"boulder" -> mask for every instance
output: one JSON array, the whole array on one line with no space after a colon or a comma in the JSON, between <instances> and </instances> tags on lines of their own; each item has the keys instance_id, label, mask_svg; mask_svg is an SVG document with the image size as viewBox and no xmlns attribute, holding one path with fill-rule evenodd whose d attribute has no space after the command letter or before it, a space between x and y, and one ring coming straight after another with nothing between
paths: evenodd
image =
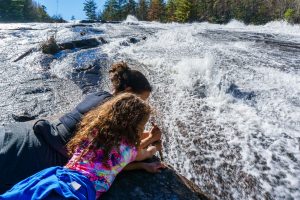
<instances>
[{"instance_id":1,"label":"boulder","mask_svg":"<svg viewBox=\"0 0 300 200\"><path fill-rule=\"evenodd\" d=\"M51 36L46 42L41 45L41 49L43 53L47 54L51 54L53 55L59 52L60 50L60 48L57 43L54 37L55 36Z\"/></svg>"},{"instance_id":2,"label":"boulder","mask_svg":"<svg viewBox=\"0 0 300 200\"><path fill-rule=\"evenodd\" d=\"M108 43L105 39L101 37L78 40L68 42L57 44L54 38L55 37L50 37L50 39L46 42L41 45L42 52L46 54L51 54L53 55L57 53L62 50L73 49L77 48L82 49L87 49L96 47L102 44L104 44ZM21 56L21 60L24 57L28 55L27 51L25 56ZM15 62L19 60L20 60L20 58L17 58Z\"/></svg>"},{"instance_id":3,"label":"boulder","mask_svg":"<svg viewBox=\"0 0 300 200\"><path fill-rule=\"evenodd\" d=\"M100 45L101 43L95 38L89 38L91 39L86 39L74 41L63 43L59 44L59 46L61 50L70 49L78 48L85 49L96 47Z\"/></svg>"},{"instance_id":4,"label":"boulder","mask_svg":"<svg viewBox=\"0 0 300 200\"><path fill-rule=\"evenodd\" d=\"M140 39L134 37L130 37L128 40L129 43L131 43L135 44L141 41L140 40Z\"/></svg>"},{"instance_id":5,"label":"boulder","mask_svg":"<svg viewBox=\"0 0 300 200\"><path fill-rule=\"evenodd\" d=\"M179 174L169 166L165 169L164 169L159 173L154 174L145 172L141 170L127 171L121 172L116 178L116 179L107 193L105 193L101 199L106 200L121 200L125 199L154 200L180 200L184 199L191 200L207 200L211 198L208 195L202 192L199 187Z\"/></svg>"},{"instance_id":6,"label":"boulder","mask_svg":"<svg viewBox=\"0 0 300 200\"><path fill-rule=\"evenodd\" d=\"M247 92L249 91L242 91L238 86L233 83L232 83L226 91L226 93L227 93L231 94L234 98L247 100L251 100L252 99L256 96L254 92L253 91Z\"/></svg>"}]
</instances>

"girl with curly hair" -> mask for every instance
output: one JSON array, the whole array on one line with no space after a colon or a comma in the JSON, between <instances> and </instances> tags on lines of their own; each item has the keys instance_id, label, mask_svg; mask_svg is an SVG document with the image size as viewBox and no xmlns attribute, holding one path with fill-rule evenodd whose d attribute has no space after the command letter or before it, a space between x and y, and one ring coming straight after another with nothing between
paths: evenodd
<instances>
[{"instance_id":1,"label":"girl with curly hair","mask_svg":"<svg viewBox=\"0 0 300 200\"><path fill-rule=\"evenodd\" d=\"M117 62L111 65L109 72L109 76L113 89L112 94L105 91L100 91L88 94L76 107L56 120L52 120L40 119L33 124L32 122L10 124L4 127L0 126L0 194L4 193L19 181L36 173L41 170L54 166L64 166L70 158L66 149L66 145L75 134L76 127L79 125L84 115L113 97L122 93L127 92L135 94L144 100L148 99L151 92L152 88L147 79L141 72L132 69L124 62ZM149 131L145 131L141 139L140 146L141 149L148 148L154 148L147 146L161 139L161 133L156 126ZM144 162L137 162L126 166L125 170L139 169L143 169L149 172L158 172L161 167L161 163L157 162L150 163Z\"/></svg>"},{"instance_id":2,"label":"girl with curly hair","mask_svg":"<svg viewBox=\"0 0 300 200\"><path fill-rule=\"evenodd\" d=\"M137 161L145 159L151 156L159 149L155 146L151 149L138 150L143 132L150 115L151 109L149 105L138 96L128 93L123 93L115 97L87 113L83 118L75 135L67 145L68 153L73 156L64 167L52 167L41 171L17 184L10 190L3 194L0 199L74 199L83 199L94 200L99 197L108 190L118 173L128 164L133 161Z\"/></svg>"}]
</instances>

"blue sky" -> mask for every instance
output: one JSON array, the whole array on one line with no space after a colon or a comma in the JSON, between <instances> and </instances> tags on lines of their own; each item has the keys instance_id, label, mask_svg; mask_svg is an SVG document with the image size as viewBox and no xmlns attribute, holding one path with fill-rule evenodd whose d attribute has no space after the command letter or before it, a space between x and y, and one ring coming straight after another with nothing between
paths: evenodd
<instances>
[{"instance_id":1,"label":"blue sky","mask_svg":"<svg viewBox=\"0 0 300 200\"><path fill-rule=\"evenodd\" d=\"M46 6L48 12L50 16L52 16L56 14L60 14L64 19L69 20L70 20L72 15L74 15L76 19L84 19L86 18L85 14L83 10L83 4L85 1L86 0L34 0L38 3L42 5ZM105 2L105 0L95 0L98 6L98 11L103 9L103 6ZM58 10L57 7L57 1L58 1Z\"/></svg>"}]
</instances>

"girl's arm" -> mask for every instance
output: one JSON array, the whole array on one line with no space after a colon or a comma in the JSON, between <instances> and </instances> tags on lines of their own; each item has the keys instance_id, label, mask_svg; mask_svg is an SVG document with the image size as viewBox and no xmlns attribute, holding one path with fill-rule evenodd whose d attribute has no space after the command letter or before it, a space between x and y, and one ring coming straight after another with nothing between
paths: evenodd
<instances>
[{"instance_id":1,"label":"girl's arm","mask_svg":"<svg viewBox=\"0 0 300 200\"><path fill-rule=\"evenodd\" d=\"M143 136L141 140L139 148L142 149L146 148L148 146L152 143L154 142L153 139L153 137L148 133L150 132L145 132L144 131Z\"/></svg>"},{"instance_id":2,"label":"girl's arm","mask_svg":"<svg viewBox=\"0 0 300 200\"><path fill-rule=\"evenodd\" d=\"M144 149L145 148L151 144L155 142L160 140L161 139L161 135L162 135L161 131L156 125L154 126L153 126L151 130L149 132L145 131L142 136L140 144L140 149Z\"/></svg>"},{"instance_id":3,"label":"girl's arm","mask_svg":"<svg viewBox=\"0 0 300 200\"><path fill-rule=\"evenodd\" d=\"M146 149L139 149L136 157L135 161L140 161L151 158L157 151L161 151L162 147L161 143L157 143L153 146L150 146Z\"/></svg>"},{"instance_id":4,"label":"girl's arm","mask_svg":"<svg viewBox=\"0 0 300 200\"><path fill-rule=\"evenodd\" d=\"M160 169L165 168L166 168L165 164L160 162L145 163L143 162L135 162L131 163L125 166L126 167L122 170L130 171L128 170L137 170L142 169L146 171L151 173L155 173L160 172Z\"/></svg>"}]
</instances>

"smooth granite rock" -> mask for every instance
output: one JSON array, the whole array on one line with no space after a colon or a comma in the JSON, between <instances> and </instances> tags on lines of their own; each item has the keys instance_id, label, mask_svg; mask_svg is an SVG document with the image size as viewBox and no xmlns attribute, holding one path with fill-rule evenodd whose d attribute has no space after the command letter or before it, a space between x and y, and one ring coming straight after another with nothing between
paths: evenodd
<instances>
[{"instance_id":1,"label":"smooth granite rock","mask_svg":"<svg viewBox=\"0 0 300 200\"><path fill-rule=\"evenodd\" d=\"M116 178L116 179L107 193L104 194L101 199L106 200L123 200L127 199L144 200L181 200L185 199L190 200L206 200L211 198L208 195L203 193L198 186L193 183L177 173L171 167L167 167L169 168L164 169L159 173L154 174L146 172L141 170L127 171L121 172Z\"/></svg>"}]
</instances>

